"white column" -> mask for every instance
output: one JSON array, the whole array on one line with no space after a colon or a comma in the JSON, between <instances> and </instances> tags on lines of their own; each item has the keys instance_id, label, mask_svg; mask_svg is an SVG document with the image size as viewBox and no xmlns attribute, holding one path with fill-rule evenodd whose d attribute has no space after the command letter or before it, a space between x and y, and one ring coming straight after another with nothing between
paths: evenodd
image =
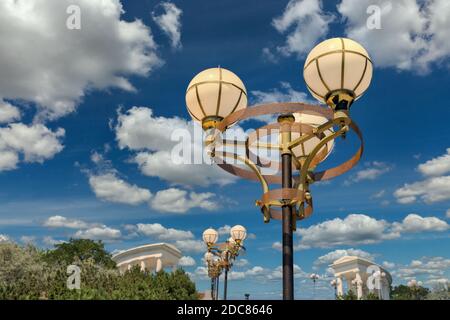
<instances>
[{"instance_id":1,"label":"white column","mask_svg":"<svg viewBox=\"0 0 450 320\"><path fill-rule=\"evenodd\" d=\"M145 272L146 268L146 265L145 260L141 260L140 265L141 271L144 272Z\"/></svg>"},{"instance_id":2,"label":"white column","mask_svg":"<svg viewBox=\"0 0 450 320\"><path fill-rule=\"evenodd\" d=\"M162 270L162 262L161 258L158 257L156 261L156 272L158 272Z\"/></svg>"},{"instance_id":3,"label":"white column","mask_svg":"<svg viewBox=\"0 0 450 320\"><path fill-rule=\"evenodd\" d=\"M128 264L127 266L127 270L131 270L132 267L131 264Z\"/></svg>"},{"instance_id":4,"label":"white column","mask_svg":"<svg viewBox=\"0 0 450 320\"><path fill-rule=\"evenodd\" d=\"M337 290L337 294L338 296L342 296L343 294L343 282L341 277L337 277L336 280Z\"/></svg>"},{"instance_id":5,"label":"white column","mask_svg":"<svg viewBox=\"0 0 450 320\"><path fill-rule=\"evenodd\" d=\"M358 300L363 298L363 282L360 274L358 273L357 272L355 277L356 287L356 292Z\"/></svg>"}]
</instances>

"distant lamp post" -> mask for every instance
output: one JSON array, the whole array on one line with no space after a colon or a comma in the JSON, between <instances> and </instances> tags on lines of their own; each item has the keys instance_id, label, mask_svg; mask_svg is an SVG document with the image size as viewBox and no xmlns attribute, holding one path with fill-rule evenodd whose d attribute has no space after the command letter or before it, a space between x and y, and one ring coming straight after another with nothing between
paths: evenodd
<instances>
[{"instance_id":1,"label":"distant lamp post","mask_svg":"<svg viewBox=\"0 0 450 320\"><path fill-rule=\"evenodd\" d=\"M211 299L214 300L215 300L215 296L216 290L215 291L216 283L216 275L213 269L215 269L214 260L214 255L210 252L209 251L205 253L204 258L205 261L208 267L208 276L210 277L211 281Z\"/></svg>"},{"instance_id":2,"label":"distant lamp post","mask_svg":"<svg viewBox=\"0 0 450 320\"><path fill-rule=\"evenodd\" d=\"M224 243L216 243L218 239L218 232L211 228L204 231L203 235L203 239L209 250L205 254L205 261L208 266L208 275L211 279L211 295L213 300L217 300L218 296L219 278L223 270L224 272L224 292L223 294L224 300L227 300L228 273L233 265L234 260L238 257L241 250L244 249L243 243L247 236L247 231L242 225L236 225L230 229L230 238Z\"/></svg>"},{"instance_id":3,"label":"distant lamp post","mask_svg":"<svg viewBox=\"0 0 450 320\"><path fill-rule=\"evenodd\" d=\"M266 223L273 219L282 221L283 291L283 298L289 300L294 299L293 288L294 271L293 266L293 232L296 228L297 221L309 217L313 211L313 199L310 187L313 183L330 179L345 173L356 165L361 158L363 150L362 133L356 124L350 117L350 108L356 100L360 98L368 88L371 81L373 68L368 52L355 41L343 38L333 38L318 44L308 55L302 72L308 89L315 98L328 106L311 105L299 102L288 102L264 104L247 108L247 91L241 79L231 71L219 67L205 70L196 75L189 84L186 93L186 105L193 120L201 124L207 135L205 142L212 160L224 170L234 175L261 182L263 196L255 202L260 208ZM316 167L330 155L338 137L345 137L350 130L354 131L360 140L360 147L351 158L335 167L318 172ZM262 116L277 116L277 122L265 125L246 135L245 139L226 139L221 135L236 123ZM270 189L269 185L281 185L281 189ZM268 150L275 156L266 156Z\"/></svg>"},{"instance_id":4,"label":"distant lamp post","mask_svg":"<svg viewBox=\"0 0 450 320\"><path fill-rule=\"evenodd\" d=\"M330 285L334 288L334 292L335 298L336 300L338 296L337 291L337 281L338 280L334 279L330 282Z\"/></svg>"},{"instance_id":5,"label":"distant lamp post","mask_svg":"<svg viewBox=\"0 0 450 320\"><path fill-rule=\"evenodd\" d=\"M316 282L319 278L319 275L314 273L313 272L310 276L310 278L313 282L313 301L315 298Z\"/></svg>"},{"instance_id":6,"label":"distant lamp post","mask_svg":"<svg viewBox=\"0 0 450 320\"><path fill-rule=\"evenodd\" d=\"M421 285L422 287L422 282L420 281L415 280L417 279L411 279L407 284L407 285L411 290L413 292L414 298L415 300L419 300L419 293L418 295Z\"/></svg>"}]
</instances>

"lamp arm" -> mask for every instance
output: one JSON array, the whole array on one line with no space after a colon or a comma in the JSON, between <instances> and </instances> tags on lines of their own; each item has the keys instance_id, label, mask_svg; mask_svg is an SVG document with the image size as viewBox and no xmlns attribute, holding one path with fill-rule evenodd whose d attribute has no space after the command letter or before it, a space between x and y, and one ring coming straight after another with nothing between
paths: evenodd
<instances>
[{"instance_id":1,"label":"lamp arm","mask_svg":"<svg viewBox=\"0 0 450 320\"><path fill-rule=\"evenodd\" d=\"M326 123L316 128L312 134L310 134L304 135L296 139L291 141L288 145L288 148L291 150L300 144L305 142L315 137L316 136L321 136L323 137L325 135L324 132L334 126L334 124L333 120L331 120Z\"/></svg>"},{"instance_id":2,"label":"lamp arm","mask_svg":"<svg viewBox=\"0 0 450 320\"><path fill-rule=\"evenodd\" d=\"M221 152L221 156L224 158L232 158L236 160L238 160L242 162L246 165L254 172L261 183L263 190L264 193L268 192L269 190L268 184L266 180L261 173L259 168L257 167L255 163L248 158L235 154L227 152Z\"/></svg>"},{"instance_id":3,"label":"lamp arm","mask_svg":"<svg viewBox=\"0 0 450 320\"><path fill-rule=\"evenodd\" d=\"M317 154L322 148L325 145L330 141L335 139L340 136L346 133L350 129L346 124L333 134L328 136L323 139L317 144L313 150L307 157L303 165L300 170L300 177L298 187L299 190L302 190L306 183L309 167L311 163ZM322 127L325 128L329 128L336 124L340 124L344 120L348 121L348 118L342 117L344 118L338 118L331 120ZM325 130L327 129L322 129Z\"/></svg>"}]
</instances>

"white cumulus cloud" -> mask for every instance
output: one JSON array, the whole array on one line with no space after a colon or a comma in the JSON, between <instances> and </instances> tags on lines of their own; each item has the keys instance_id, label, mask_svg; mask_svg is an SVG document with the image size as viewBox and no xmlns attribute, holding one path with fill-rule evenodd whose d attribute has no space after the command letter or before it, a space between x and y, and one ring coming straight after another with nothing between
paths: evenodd
<instances>
[{"instance_id":1,"label":"white cumulus cloud","mask_svg":"<svg viewBox=\"0 0 450 320\"><path fill-rule=\"evenodd\" d=\"M152 17L155 22L170 39L172 47L179 50L182 46L181 41L181 20L182 10L173 3L169 2L161 2L159 6L163 9L163 13L159 14L155 11L152 13Z\"/></svg>"},{"instance_id":2,"label":"white cumulus cloud","mask_svg":"<svg viewBox=\"0 0 450 320\"><path fill-rule=\"evenodd\" d=\"M200 127L177 117L170 118L154 116L152 109L144 107L133 107L124 113L120 112L115 126L116 138L121 149L127 149L138 152L134 155L134 159L144 176L157 177L175 185L192 186L208 186L213 184L224 185L231 183L236 180L233 176L225 172L216 166L201 161L196 165L193 158L198 156L202 159L204 150L203 145L203 132ZM183 158L184 150L192 155L187 162L181 162L174 158L174 154ZM182 146L181 154L172 151L178 146ZM181 135L172 140L172 136L177 132Z\"/></svg>"},{"instance_id":3,"label":"white cumulus cloud","mask_svg":"<svg viewBox=\"0 0 450 320\"><path fill-rule=\"evenodd\" d=\"M18 120L21 118L21 114L19 109L16 107L12 105L1 100L0 101L0 124L5 123L7 123Z\"/></svg>"},{"instance_id":4,"label":"white cumulus cloud","mask_svg":"<svg viewBox=\"0 0 450 320\"><path fill-rule=\"evenodd\" d=\"M101 226L97 227L94 227L83 230L80 230L75 233L74 237L76 238L96 240L110 241L117 240L121 239L122 237L121 231L117 229L112 228L105 226Z\"/></svg>"},{"instance_id":5,"label":"white cumulus cloud","mask_svg":"<svg viewBox=\"0 0 450 320\"><path fill-rule=\"evenodd\" d=\"M89 183L96 196L100 199L112 202L133 205L137 205L149 201L152 195L150 191L144 188L141 188L135 185L132 185L120 178L113 172L97 175L91 175L89 178Z\"/></svg>"},{"instance_id":6,"label":"white cumulus cloud","mask_svg":"<svg viewBox=\"0 0 450 320\"><path fill-rule=\"evenodd\" d=\"M442 232L449 229L447 222L435 217L425 217L415 214L409 214L401 222L389 222L382 219L378 220L363 214L351 214L343 218L337 218L319 223L305 228L301 228L297 230L300 240L295 246L296 250L315 248L327 248L346 245L351 246L378 243L387 240L399 239L403 234L412 233L435 232ZM281 250L281 243L275 242L272 246L276 250Z\"/></svg>"},{"instance_id":7,"label":"white cumulus cloud","mask_svg":"<svg viewBox=\"0 0 450 320\"><path fill-rule=\"evenodd\" d=\"M399 203L406 204L413 203L420 199L421 200L429 204L437 202L444 201L450 199L450 176L444 176L440 177L433 177L426 180L416 182L412 183L407 183L402 187L398 189L393 193Z\"/></svg>"},{"instance_id":8,"label":"white cumulus cloud","mask_svg":"<svg viewBox=\"0 0 450 320\"><path fill-rule=\"evenodd\" d=\"M37 119L55 119L74 111L77 105L88 90L114 87L129 91L135 90L126 77L134 75L145 76L162 63L156 54L156 46L149 28L139 20L126 21L121 18L124 11L120 0L104 0L100 1L82 0L36 0L20 1L6 0L0 2L0 68L2 76L0 80L0 99L6 99L31 102L37 106ZM81 30L69 30L65 24L70 15L65 12L70 5L78 5L81 10Z\"/></svg>"},{"instance_id":9,"label":"white cumulus cloud","mask_svg":"<svg viewBox=\"0 0 450 320\"><path fill-rule=\"evenodd\" d=\"M327 266L331 264L338 259L345 256L355 256L373 261L374 259L374 255L363 250L350 248L351 249L339 249L329 252L326 254L321 256L315 260L314 265L316 267Z\"/></svg>"},{"instance_id":10,"label":"white cumulus cloud","mask_svg":"<svg viewBox=\"0 0 450 320\"><path fill-rule=\"evenodd\" d=\"M22 123L12 123L5 127L0 127L0 171L15 169L18 163L21 161L30 163L33 162L43 163L44 161L52 158L64 148L60 140L65 136L65 130L60 128L54 131L41 124L34 124L29 126Z\"/></svg>"},{"instance_id":11,"label":"white cumulus cloud","mask_svg":"<svg viewBox=\"0 0 450 320\"><path fill-rule=\"evenodd\" d=\"M140 223L142 224L137 224L137 232L140 234L157 239L163 241L172 241L187 240L195 238L191 231L180 230L172 228L167 228L158 223L150 224L144 224Z\"/></svg>"},{"instance_id":12,"label":"white cumulus cloud","mask_svg":"<svg viewBox=\"0 0 450 320\"><path fill-rule=\"evenodd\" d=\"M194 253L201 253L205 252L206 248L206 247L205 243L201 240L189 239L185 240L179 240L175 241L174 245L180 250L183 252Z\"/></svg>"},{"instance_id":13,"label":"white cumulus cloud","mask_svg":"<svg viewBox=\"0 0 450 320\"><path fill-rule=\"evenodd\" d=\"M405 184L394 192L394 195L399 203L404 204L410 204L420 200L429 204L450 199L450 175L444 175L450 173L450 148L448 148L445 154L427 161L417 166L417 170L425 176L425 180Z\"/></svg>"},{"instance_id":14,"label":"white cumulus cloud","mask_svg":"<svg viewBox=\"0 0 450 320\"><path fill-rule=\"evenodd\" d=\"M196 265L195 259L189 256L184 256L182 257L181 257L178 263L179 266L184 267L191 267Z\"/></svg>"},{"instance_id":15,"label":"white cumulus cloud","mask_svg":"<svg viewBox=\"0 0 450 320\"><path fill-rule=\"evenodd\" d=\"M337 218L314 225L304 229L302 228L297 231L301 239L299 243L296 247L300 249L315 247L321 247L325 248L340 245L357 245L375 243L387 239L398 237L399 235L388 232L389 224L386 220L380 220L361 214L351 214L343 219Z\"/></svg>"},{"instance_id":16,"label":"white cumulus cloud","mask_svg":"<svg viewBox=\"0 0 450 320\"><path fill-rule=\"evenodd\" d=\"M383 162L375 161L365 164L365 168L358 171L351 177L345 181L346 186L347 185L358 182L368 180L374 180L387 172L391 171L392 167L388 164Z\"/></svg>"},{"instance_id":17,"label":"white cumulus cloud","mask_svg":"<svg viewBox=\"0 0 450 320\"><path fill-rule=\"evenodd\" d=\"M421 164L418 166L418 170L425 176L439 176L450 172L450 148L446 149L446 154L427 161L425 163Z\"/></svg>"},{"instance_id":18,"label":"white cumulus cloud","mask_svg":"<svg viewBox=\"0 0 450 320\"><path fill-rule=\"evenodd\" d=\"M422 38L426 28L427 20L416 1L406 0L389 1L379 0L343 0L338 6L338 11L347 22L346 31L348 37L360 42L368 51L374 62L375 66L388 67L392 67L403 70L410 69L414 66L417 59L426 46L426 41ZM376 6L381 9L381 29L371 29L367 27L367 21L369 17L367 10L369 6Z\"/></svg>"},{"instance_id":19,"label":"white cumulus cloud","mask_svg":"<svg viewBox=\"0 0 450 320\"><path fill-rule=\"evenodd\" d=\"M436 217L423 217L419 215L415 214L409 214L404 218L402 222L393 222L393 230L404 233L418 233L418 232L445 231L450 228L447 222Z\"/></svg>"},{"instance_id":20,"label":"white cumulus cloud","mask_svg":"<svg viewBox=\"0 0 450 320\"><path fill-rule=\"evenodd\" d=\"M337 13L326 12L323 8L321 0L290 0L282 15L274 19L272 23L276 30L283 34L287 34L285 45L277 47L277 50L285 55L296 53L299 57L303 57L319 42L326 37L332 37L329 32L332 28L332 23L339 21L344 24L345 36L361 43L368 51L376 67L389 68L394 68L398 70L425 73L430 71L433 66L446 63L450 57L450 45L448 39L448 31L450 27L450 7L447 0L398 0L394 1L376 0L341 0L337 5ZM263 49L263 55L267 60L276 62L278 56L267 47Z\"/></svg>"},{"instance_id":21,"label":"white cumulus cloud","mask_svg":"<svg viewBox=\"0 0 450 320\"><path fill-rule=\"evenodd\" d=\"M212 193L202 193L188 192L188 191L175 188L169 188L169 189L158 191L151 201L151 207L161 212L184 213L194 208L199 208L210 211L216 210L218 208L218 204L213 199L216 195Z\"/></svg>"},{"instance_id":22,"label":"white cumulus cloud","mask_svg":"<svg viewBox=\"0 0 450 320\"><path fill-rule=\"evenodd\" d=\"M325 13L322 8L322 0L291 0L287 5L282 15L273 19L272 24L279 33L287 34L286 43L282 46L277 47L277 51L287 56L294 54L299 56L303 56L312 49L317 40L325 36L329 30L329 23L333 20L332 16Z\"/></svg>"},{"instance_id":23,"label":"white cumulus cloud","mask_svg":"<svg viewBox=\"0 0 450 320\"><path fill-rule=\"evenodd\" d=\"M88 223L82 220L78 219L71 219L63 216L55 215L57 216L53 216L49 217L45 222L44 220L43 226L54 228L60 228L81 229L86 229L93 226L98 226L98 224Z\"/></svg>"}]
</instances>

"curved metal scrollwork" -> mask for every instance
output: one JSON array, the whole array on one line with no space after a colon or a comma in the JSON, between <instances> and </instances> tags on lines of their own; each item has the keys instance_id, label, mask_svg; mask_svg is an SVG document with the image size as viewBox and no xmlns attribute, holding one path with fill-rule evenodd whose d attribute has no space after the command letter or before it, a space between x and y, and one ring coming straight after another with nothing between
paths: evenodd
<instances>
[{"instance_id":1,"label":"curved metal scrollwork","mask_svg":"<svg viewBox=\"0 0 450 320\"><path fill-rule=\"evenodd\" d=\"M331 179L346 172L355 166L361 158L364 146L361 132L357 125L344 113L335 114L331 109L321 106L298 103L272 103L247 108L233 113L218 124L216 133L208 140L207 144L210 148L210 155L220 168L232 174L247 179L259 181L262 185L263 195L256 203L261 209L266 223L275 218L279 221L282 217L281 210L277 208L287 205L292 206L295 220L301 220L310 216L313 212L313 200L309 186L315 182ZM221 135L230 125L240 121L264 115L275 115L292 113L316 115L326 118L328 122L315 126L298 122L288 124L272 123L264 126L249 134L245 141L221 139ZM329 152L327 148L328 144L339 137L345 136L350 129L354 131L360 140L361 145L355 154L347 161L335 167L319 172L314 172L318 164L326 158ZM280 151L286 147L292 155L293 180L294 188L269 189L270 184L281 184L281 162L259 156L259 150L263 149ZM284 132L297 133L299 137L289 142L287 146L259 141L271 135L273 131L280 133ZM319 139L310 153L299 158L294 153L292 149L314 138ZM237 146L245 149L244 154L216 150L218 145L229 146ZM277 168L276 174L264 174L263 170L270 168ZM231 159L245 165L248 169L226 160ZM326 136L325 131L335 129L332 133ZM256 147L257 153L251 151Z\"/></svg>"}]
</instances>

